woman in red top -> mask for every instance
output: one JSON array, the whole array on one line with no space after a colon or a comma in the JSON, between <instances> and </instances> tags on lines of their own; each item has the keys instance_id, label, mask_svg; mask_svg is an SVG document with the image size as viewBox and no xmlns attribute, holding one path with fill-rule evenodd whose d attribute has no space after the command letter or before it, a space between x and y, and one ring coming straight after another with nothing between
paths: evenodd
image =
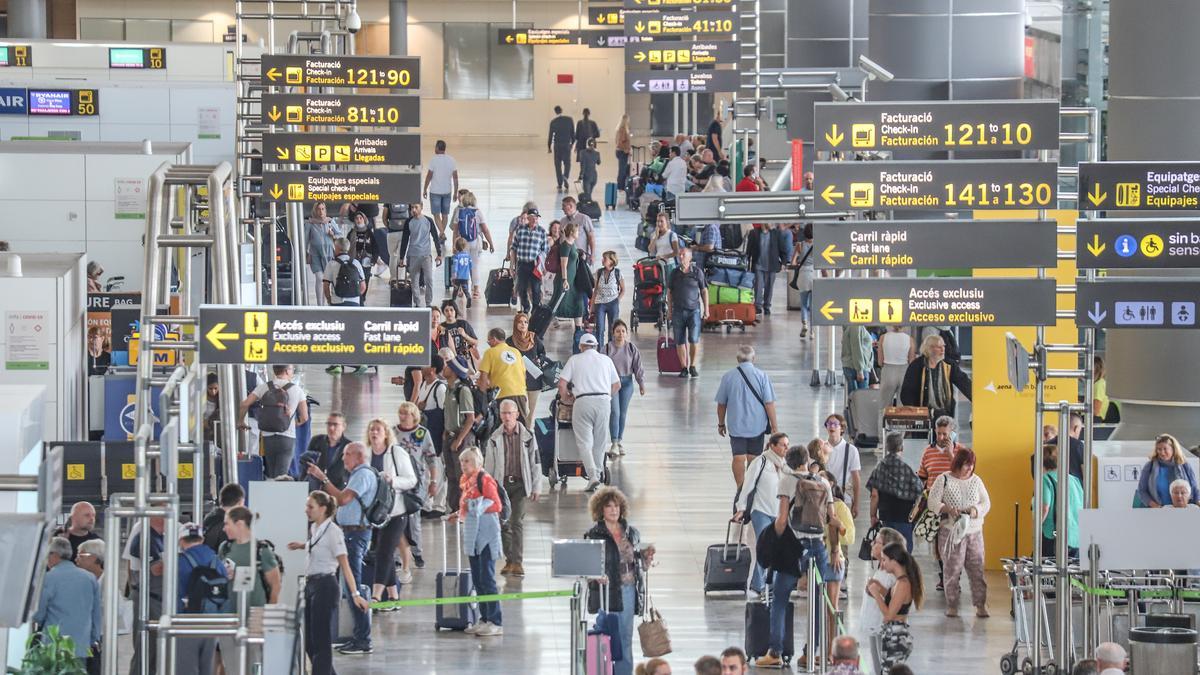
<instances>
[{"instance_id":1,"label":"woman in red top","mask_svg":"<svg viewBox=\"0 0 1200 675\"><path fill-rule=\"evenodd\" d=\"M462 545L467 552L476 589L479 595L490 595L498 593L495 574L495 562L502 550L500 515L504 505L495 479L482 469L483 458L478 448L472 447L460 453L459 458L462 473L460 481L461 498L458 512L451 515L450 521L464 521L464 537ZM479 637L502 636L500 606L498 602L480 602L480 622L467 628L465 632Z\"/></svg>"}]
</instances>

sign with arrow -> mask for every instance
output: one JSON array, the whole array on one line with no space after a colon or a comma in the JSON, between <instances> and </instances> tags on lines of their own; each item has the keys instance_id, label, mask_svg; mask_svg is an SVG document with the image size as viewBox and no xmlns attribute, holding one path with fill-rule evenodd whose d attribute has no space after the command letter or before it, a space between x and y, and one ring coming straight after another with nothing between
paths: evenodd
<instances>
[{"instance_id":1,"label":"sign with arrow","mask_svg":"<svg viewBox=\"0 0 1200 675\"><path fill-rule=\"evenodd\" d=\"M420 200L421 191L420 174L416 172L400 173L390 172L273 171L264 169L262 181L263 198L271 201L290 202L323 202L332 203L357 202L411 203Z\"/></svg>"},{"instance_id":2,"label":"sign with arrow","mask_svg":"<svg viewBox=\"0 0 1200 675\"><path fill-rule=\"evenodd\" d=\"M923 220L919 221L876 221L814 222L815 266L820 269L900 269L952 267L961 268L1025 268L1054 267L1057 263L1056 226L1054 222L1030 220Z\"/></svg>"},{"instance_id":3,"label":"sign with arrow","mask_svg":"<svg viewBox=\"0 0 1200 675\"><path fill-rule=\"evenodd\" d=\"M880 102L815 103L815 142L817 151L861 151L906 149L972 151L991 151L1003 149L1059 149L1059 102L1055 100L997 100L993 101Z\"/></svg>"},{"instance_id":4,"label":"sign with arrow","mask_svg":"<svg viewBox=\"0 0 1200 675\"><path fill-rule=\"evenodd\" d=\"M1200 210L1200 162L1080 162L1079 167L1079 209L1084 210Z\"/></svg>"},{"instance_id":5,"label":"sign with arrow","mask_svg":"<svg viewBox=\"0 0 1200 675\"><path fill-rule=\"evenodd\" d=\"M262 55L262 84L273 86L354 87L376 87L396 89L420 89L419 57L409 56L352 56L330 55Z\"/></svg>"},{"instance_id":6,"label":"sign with arrow","mask_svg":"<svg viewBox=\"0 0 1200 675\"><path fill-rule=\"evenodd\" d=\"M1200 267L1200 219L1100 219L1078 221L1076 243L1077 266L1082 269L1176 269Z\"/></svg>"},{"instance_id":7,"label":"sign with arrow","mask_svg":"<svg viewBox=\"0 0 1200 675\"><path fill-rule=\"evenodd\" d=\"M1055 321L1055 280L1030 278L848 278L822 279L813 281L814 325L893 325L925 326L929 325L1016 326L1054 325Z\"/></svg>"},{"instance_id":8,"label":"sign with arrow","mask_svg":"<svg viewBox=\"0 0 1200 675\"><path fill-rule=\"evenodd\" d=\"M570 29L548 28L522 28L520 29L499 29L498 34L498 41L500 45L517 45L540 46L569 45L579 44L580 36L580 31Z\"/></svg>"},{"instance_id":9,"label":"sign with arrow","mask_svg":"<svg viewBox=\"0 0 1200 675\"><path fill-rule=\"evenodd\" d=\"M1081 328L1196 329L1198 325L1196 316L1197 306L1200 301L1200 280L1176 279L1111 279L1100 281L1078 281L1075 304L1076 324Z\"/></svg>"},{"instance_id":10,"label":"sign with arrow","mask_svg":"<svg viewBox=\"0 0 1200 675\"><path fill-rule=\"evenodd\" d=\"M706 36L731 36L738 30L739 24L736 12L714 11L692 12L650 12L640 14L625 25L625 33L630 36L671 37Z\"/></svg>"},{"instance_id":11,"label":"sign with arrow","mask_svg":"<svg viewBox=\"0 0 1200 675\"><path fill-rule=\"evenodd\" d=\"M412 166L419 166L421 162L420 134L319 133L263 133L263 157L265 162L338 165Z\"/></svg>"},{"instance_id":12,"label":"sign with arrow","mask_svg":"<svg viewBox=\"0 0 1200 675\"><path fill-rule=\"evenodd\" d=\"M720 9L728 9L736 4L736 0L624 0L625 9L682 9L689 8L701 9L705 8Z\"/></svg>"},{"instance_id":13,"label":"sign with arrow","mask_svg":"<svg viewBox=\"0 0 1200 675\"><path fill-rule=\"evenodd\" d=\"M623 48L628 44L637 41L637 38L631 39L627 38L622 29L602 29L598 30L586 30L580 32L580 40L590 48Z\"/></svg>"},{"instance_id":14,"label":"sign with arrow","mask_svg":"<svg viewBox=\"0 0 1200 675\"><path fill-rule=\"evenodd\" d=\"M420 125L420 98L410 95L325 94L267 94L262 94L261 115L263 124L282 125L392 126L415 127Z\"/></svg>"},{"instance_id":15,"label":"sign with arrow","mask_svg":"<svg viewBox=\"0 0 1200 675\"><path fill-rule=\"evenodd\" d=\"M745 224L771 222L795 222L803 219L805 211L805 197L812 197L810 192L743 192L739 193L695 192L677 195L674 223L683 225L716 223L740 223Z\"/></svg>"},{"instance_id":16,"label":"sign with arrow","mask_svg":"<svg viewBox=\"0 0 1200 675\"><path fill-rule=\"evenodd\" d=\"M429 339L431 312L426 308L291 307L263 306L201 305L200 310L200 362L207 364L245 364L284 363L306 365L338 365L346 363L365 365L426 366L432 361Z\"/></svg>"},{"instance_id":17,"label":"sign with arrow","mask_svg":"<svg viewBox=\"0 0 1200 675\"><path fill-rule=\"evenodd\" d=\"M626 10L619 5L589 5L587 10L588 12L588 24L594 26L624 26Z\"/></svg>"},{"instance_id":18,"label":"sign with arrow","mask_svg":"<svg viewBox=\"0 0 1200 675\"><path fill-rule=\"evenodd\" d=\"M738 65L740 57L740 44L734 41L660 42L628 44L625 51L627 65L714 65L719 64Z\"/></svg>"},{"instance_id":19,"label":"sign with arrow","mask_svg":"<svg viewBox=\"0 0 1200 675\"><path fill-rule=\"evenodd\" d=\"M734 70L692 70L653 71L625 72L626 91L636 93L701 93L732 92L738 90L740 83L740 74Z\"/></svg>"},{"instance_id":20,"label":"sign with arrow","mask_svg":"<svg viewBox=\"0 0 1200 675\"><path fill-rule=\"evenodd\" d=\"M818 211L857 209L872 210L985 210L1023 208L1036 209L1053 207L1056 203L1057 177L1055 163L1032 160L944 160L924 161L814 162L814 204Z\"/></svg>"}]
</instances>

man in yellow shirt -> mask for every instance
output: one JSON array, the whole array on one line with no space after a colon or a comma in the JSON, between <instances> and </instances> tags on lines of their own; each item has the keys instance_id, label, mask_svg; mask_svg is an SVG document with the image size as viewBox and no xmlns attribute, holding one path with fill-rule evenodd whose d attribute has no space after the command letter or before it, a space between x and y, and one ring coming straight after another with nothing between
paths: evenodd
<instances>
[{"instance_id":1,"label":"man in yellow shirt","mask_svg":"<svg viewBox=\"0 0 1200 675\"><path fill-rule=\"evenodd\" d=\"M517 405L520 418L527 428L532 424L532 415L528 405L526 381L526 369L521 352L505 343L506 334L502 328L493 328L488 332L487 341L490 347L484 354L478 367L480 375L478 385L482 391L498 388L497 401L511 400Z\"/></svg>"}]
</instances>

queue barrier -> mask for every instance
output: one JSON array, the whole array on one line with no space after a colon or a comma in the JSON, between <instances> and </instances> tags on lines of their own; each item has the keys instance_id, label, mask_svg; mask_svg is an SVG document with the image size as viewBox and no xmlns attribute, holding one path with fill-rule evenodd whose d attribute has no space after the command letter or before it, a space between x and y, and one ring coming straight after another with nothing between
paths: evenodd
<instances>
[{"instance_id":1,"label":"queue barrier","mask_svg":"<svg viewBox=\"0 0 1200 675\"><path fill-rule=\"evenodd\" d=\"M522 600L542 599L574 596L576 591L569 589L564 590L538 591L484 595L461 596L440 598L428 598L390 601L380 601L369 603L372 609L384 609L419 606L429 606Z\"/></svg>"}]
</instances>

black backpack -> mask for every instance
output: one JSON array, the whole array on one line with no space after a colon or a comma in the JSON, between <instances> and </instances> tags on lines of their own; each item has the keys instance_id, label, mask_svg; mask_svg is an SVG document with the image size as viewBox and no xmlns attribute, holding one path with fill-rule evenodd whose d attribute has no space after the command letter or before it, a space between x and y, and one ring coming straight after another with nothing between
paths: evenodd
<instances>
[{"instance_id":1,"label":"black backpack","mask_svg":"<svg viewBox=\"0 0 1200 675\"><path fill-rule=\"evenodd\" d=\"M289 398L288 391L295 384L289 383L282 387L278 387L273 381L267 381L267 390L259 400L261 407L256 416L260 431L280 433L287 432L291 425L291 415L288 409Z\"/></svg>"},{"instance_id":2,"label":"black backpack","mask_svg":"<svg viewBox=\"0 0 1200 675\"><path fill-rule=\"evenodd\" d=\"M184 612L195 614L223 613L230 597L230 583L226 575L211 564L201 566L187 550L181 553L193 566L186 588Z\"/></svg>"},{"instance_id":3,"label":"black backpack","mask_svg":"<svg viewBox=\"0 0 1200 675\"><path fill-rule=\"evenodd\" d=\"M498 494L502 506L499 516L500 524L507 524L511 515L511 503L506 490L498 481L493 481L496 483ZM477 488L480 494L483 495L483 479L484 471L480 470L477 474Z\"/></svg>"},{"instance_id":4,"label":"black backpack","mask_svg":"<svg viewBox=\"0 0 1200 675\"><path fill-rule=\"evenodd\" d=\"M364 524L376 529L384 527L390 519L395 499L395 494L390 483L381 473L368 465L364 465L372 473L376 483L376 489L374 497L369 505L364 503L360 496L356 495L355 498L363 512Z\"/></svg>"},{"instance_id":5,"label":"black backpack","mask_svg":"<svg viewBox=\"0 0 1200 675\"><path fill-rule=\"evenodd\" d=\"M353 261L349 261L337 260L340 266L333 288L334 294L340 298L355 298L359 296L359 286L362 279Z\"/></svg>"},{"instance_id":6,"label":"black backpack","mask_svg":"<svg viewBox=\"0 0 1200 675\"><path fill-rule=\"evenodd\" d=\"M261 584L267 596L270 596L270 586L265 577L265 571L263 568L263 554L264 550L269 550L274 556L282 580L284 572L284 563L281 557L277 556L275 546L271 540L267 539L258 539L256 542L257 573ZM227 539L220 544L218 551L218 557L223 559L228 556L229 549L233 542Z\"/></svg>"}]
</instances>

